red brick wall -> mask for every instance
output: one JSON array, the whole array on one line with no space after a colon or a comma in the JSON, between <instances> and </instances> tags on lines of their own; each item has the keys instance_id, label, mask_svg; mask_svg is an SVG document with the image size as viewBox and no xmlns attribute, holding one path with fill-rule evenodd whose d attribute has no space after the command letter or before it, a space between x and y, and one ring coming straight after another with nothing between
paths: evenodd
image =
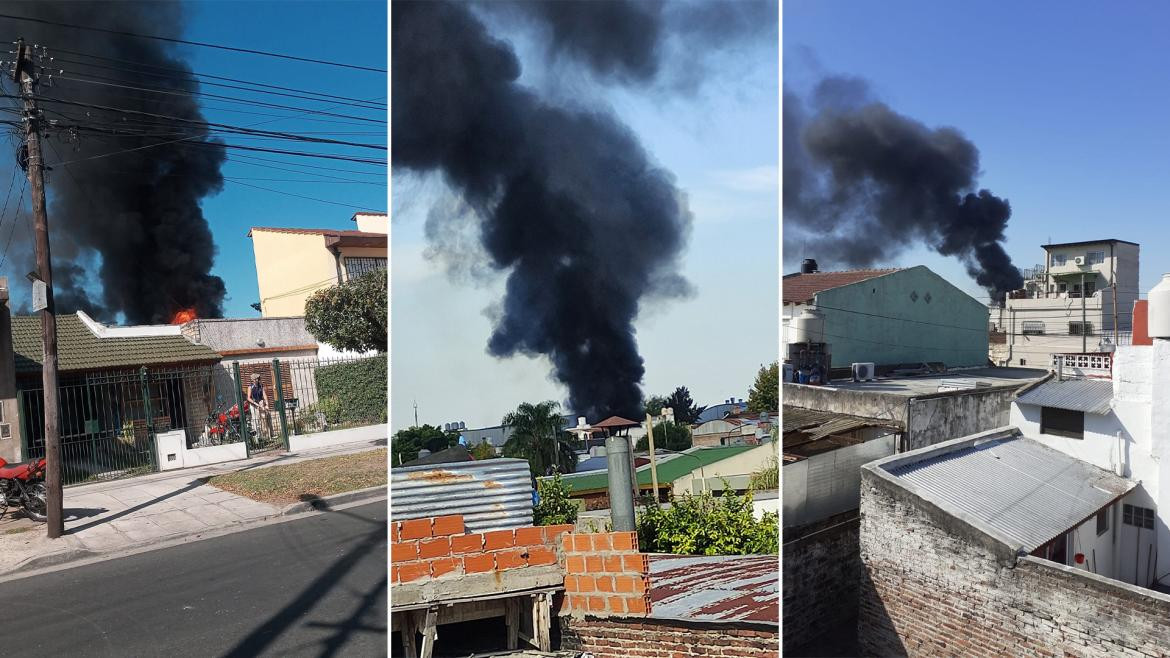
<instances>
[{"instance_id":1,"label":"red brick wall","mask_svg":"<svg viewBox=\"0 0 1170 658\"><path fill-rule=\"evenodd\" d=\"M1132 318L1132 345L1152 345L1153 343L1148 331L1148 300L1139 300L1135 302Z\"/></svg>"},{"instance_id":2,"label":"red brick wall","mask_svg":"<svg viewBox=\"0 0 1170 658\"><path fill-rule=\"evenodd\" d=\"M391 554L390 579L392 583L403 583L430 578L438 578L553 564L558 564L558 537L572 529L571 525L531 527L466 534L462 515L453 515L393 522L391 526Z\"/></svg>"},{"instance_id":3,"label":"red brick wall","mask_svg":"<svg viewBox=\"0 0 1170 658\"><path fill-rule=\"evenodd\" d=\"M565 559L565 602L561 614L589 614L598 616L617 615L645 615L651 611L648 577L648 557L638 551L637 533L633 532L612 532L608 533L567 533L562 540Z\"/></svg>"},{"instance_id":4,"label":"red brick wall","mask_svg":"<svg viewBox=\"0 0 1170 658\"><path fill-rule=\"evenodd\" d=\"M591 652L595 658L691 658L702 656L729 658L779 658L779 631L740 628L727 624L699 624L670 620L615 618L608 619L563 617L561 621L562 649Z\"/></svg>"}]
</instances>

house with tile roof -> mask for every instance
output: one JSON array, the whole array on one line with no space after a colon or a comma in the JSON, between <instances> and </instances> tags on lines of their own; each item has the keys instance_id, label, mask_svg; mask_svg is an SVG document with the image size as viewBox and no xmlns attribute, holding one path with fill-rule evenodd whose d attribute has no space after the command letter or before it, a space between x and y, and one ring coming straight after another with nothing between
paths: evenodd
<instances>
[{"instance_id":1,"label":"house with tile roof","mask_svg":"<svg viewBox=\"0 0 1170 658\"><path fill-rule=\"evenodd\" d=\"M252 239L260 299L260 312L264 318L303 316L305 301L316 291L339 284L371 271L386 270L388 261L388 216L384 213L363 213L356 214L351 218L357 229L265 227L252 227L247 236Z\"/></svg>"},{"instance_id":2,"label":"house with tile roof","mask_svg":"<svg viewBox=\"0 0 1170 658\"><path fill-rule=\"evenodd\" d=\"M833 272L810 271L787 275L782 278L782 325L785 345L796 345L801 338L794 330L796 319L806 311L814 311L823 321L823 343L828 343L832 369L847 368L857 362L893 367L904 364L942 363L947 367L986 366L989 332L988 311L985 305L924 266L910 268L857 270Z\"/></svg>"}]
</instances>

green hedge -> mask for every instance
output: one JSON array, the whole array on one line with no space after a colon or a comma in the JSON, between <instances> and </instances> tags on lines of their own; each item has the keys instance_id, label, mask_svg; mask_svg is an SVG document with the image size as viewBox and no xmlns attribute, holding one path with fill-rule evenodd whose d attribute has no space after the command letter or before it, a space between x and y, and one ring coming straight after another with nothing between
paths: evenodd
<instances>
[{"instance_id":1,"label":"green hedge","mask_svg":"<svg viewBox=\"0 0 1170 658\"><path fill-rule=\"evenodd\" d=\"M387 422L387 356L383 354L358 360L319 367L316 374L316 380L320 404L330 423L353 423L370 424Z\"/></svg>"}]
</instances>

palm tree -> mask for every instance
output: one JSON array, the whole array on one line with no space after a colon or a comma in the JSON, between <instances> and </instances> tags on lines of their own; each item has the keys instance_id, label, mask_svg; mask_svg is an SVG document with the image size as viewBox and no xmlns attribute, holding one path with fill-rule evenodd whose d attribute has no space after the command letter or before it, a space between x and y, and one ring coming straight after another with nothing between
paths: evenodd
<instances>
[{"instance_id":1,"label":"palm tree","mask_svg":"<svg viewBox=\"0 0 1170 658\"><path fill-rule=\"evenodd\" d=\"M512 434L503 447L503 456L527 459L534 475L546 475L554 464L562 472L572 473L577 463L577 456L568 442L563 427L563 420L559 412L559 404L551 401L536 403L523 403L504 417L501 424L512 429Z\"/></svg>"}]
</instances>

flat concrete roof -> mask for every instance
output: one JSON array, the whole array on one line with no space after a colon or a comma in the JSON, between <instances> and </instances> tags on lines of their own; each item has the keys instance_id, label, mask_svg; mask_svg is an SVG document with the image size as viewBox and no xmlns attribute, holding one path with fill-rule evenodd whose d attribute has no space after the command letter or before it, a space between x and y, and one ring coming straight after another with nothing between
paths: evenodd
<instances>
[{"instance_id":1,"label":"flat concrete roof","mask_svg":"<svg viewBox=\"0 0 1170 658\"><path fill-rule=\"evenodd\" d=\"M938 393L941 385L962 385L974 388L976 384L994 387L1015 385L1022 386L1032 381L1039 380L1048 374L1048 370L1029 368L1007 367L987 367L985 368L958 369L943 373L920 375L882 377L872 381L856 382L847 379L833 380L830 384L816 388L851 390L909 396Z\"/></svg>"}]
</instances>

